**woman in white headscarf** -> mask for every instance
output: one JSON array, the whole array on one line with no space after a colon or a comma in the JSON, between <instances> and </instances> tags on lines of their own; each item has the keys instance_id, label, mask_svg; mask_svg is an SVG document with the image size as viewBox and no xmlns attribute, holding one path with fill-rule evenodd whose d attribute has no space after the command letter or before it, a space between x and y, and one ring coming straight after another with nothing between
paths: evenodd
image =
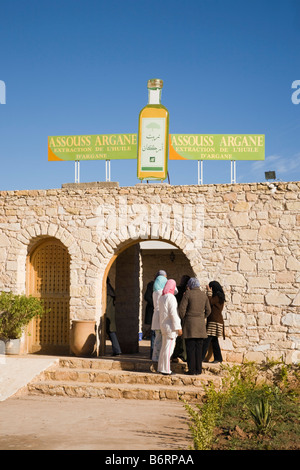
<instances>
[{"instance_id":1,"label":"woman in white headscarf","mask_svg":"<svg viewBox=\"0 0 300 470\"><path fill-rule=\"evenodd\" d=\"M158 371L164 375L171 375L172 373L170 366L171 359L175 346L176 336L182 334L181 323L177 310L177 301L175 297L176 284L175 280L171 279L166 283L159 301L159 312L160 328L162 336L162 343L158 363Z\"/></svg>"}]
</instances>

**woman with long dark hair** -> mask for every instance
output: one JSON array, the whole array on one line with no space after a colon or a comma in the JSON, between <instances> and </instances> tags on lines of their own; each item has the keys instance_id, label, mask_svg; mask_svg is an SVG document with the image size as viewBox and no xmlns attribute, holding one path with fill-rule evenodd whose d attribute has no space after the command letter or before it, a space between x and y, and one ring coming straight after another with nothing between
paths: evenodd
<instances>
[{"instance_id":1,"label":"woman with long dark hair","mask_svg":"<svg viewBox=\"0 0 300 470\"><path fill-rule=\"evenodd\" d=\"M208 337L204 340L202 357L204 361L204 359L210 344L212 344L214 359L213 363L218 363L223 361L221 350L219 343L218 337L223 337L225 340L225 334L224 321L222 313L225 301L226 301L225 296L223 289L220 284L216 281L211 281L207 287L207 294L210 302L211 308L211 313L207 319L207 323L206 328Z\"/></svg>"}]
</instances>

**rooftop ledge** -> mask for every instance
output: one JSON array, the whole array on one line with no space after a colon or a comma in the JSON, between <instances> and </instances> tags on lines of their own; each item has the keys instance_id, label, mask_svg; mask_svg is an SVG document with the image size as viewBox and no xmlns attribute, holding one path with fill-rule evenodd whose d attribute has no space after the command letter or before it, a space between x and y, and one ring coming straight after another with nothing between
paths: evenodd
<instances>
[{"instance_id":1,"label":"rooftop ledge","mask_svg":"<svg viewBox=\"0 0 300 470\"><path fill-rule=\"evenodd\" d=\"M99 188L118 188L120 183L116 182L103 182L99 181L101 182L94 182L72 183L68 183L62 184L62 188L69 189L80 189Z\"/></svg>"},{"instance_id":2,"label":"rooftop ledge","mask_svg":"<svg viewBox=\"0 0 300 470\"><path fill-rule=\"evenodd\" d=\"M234 191L232 192L245 191L260 191L270 193L275 193L283 191L294 192L299 192L300 188L300 181L290 181L286 182L280 181L276 181L272 183L268 182L232 183L225 183L205 184L199 185L197 184L173 185L164 182L146 183L139 183L129 186L120 186L119 182L103 181L98 181L94 182L72 183L63 183L60 188L34 189L0 190L0 197L13 196L21 197L28 196L56 196L60 191L73 192L90 191L94 192L98 190L102 192L112 191L122 194L131 190L140 192L144 190L147 192L152 188L157 190L168 191L177 193L183 191L202 193L210 192L212 190L219 192Z\"/></svg>"}]
</instances>

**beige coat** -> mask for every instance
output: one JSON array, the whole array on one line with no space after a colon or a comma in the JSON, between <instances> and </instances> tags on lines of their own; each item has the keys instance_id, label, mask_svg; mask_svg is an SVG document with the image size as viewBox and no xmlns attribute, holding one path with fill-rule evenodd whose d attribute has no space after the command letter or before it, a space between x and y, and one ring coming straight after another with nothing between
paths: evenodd
<instances>
[{"instance_id":1,"label":"beige coat","mask_svg":"<svg viewBox=\"0 0 300 470\"><path fill-rule=\"evenodd\" d=\"M211 311L209 300L206 294L198 288L194 288L196 289L187 290L184 294L179 307L179 315L182 321L183 338L207 338L206 328L206 324L205 319L210 315Z\"/></svg>"}]
</instances>

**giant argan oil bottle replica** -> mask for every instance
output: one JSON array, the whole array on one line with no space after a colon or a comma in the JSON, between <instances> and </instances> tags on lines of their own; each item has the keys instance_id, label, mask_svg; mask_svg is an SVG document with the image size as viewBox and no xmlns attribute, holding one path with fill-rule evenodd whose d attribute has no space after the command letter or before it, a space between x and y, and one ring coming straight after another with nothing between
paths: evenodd
<instances>
[{"instance_id":1,"label":"giant argan oil bottle replica","mask_svg":"<svg viewBox=\"0 0 300 470\"><path fill-rule=\"evenodd\" d=\"M137 176L140 180L147 179L157 179L163 181L167 176L168 150L169 128L169 112L161 103L161 93L163 85L163 81L159 79L152 79L148 81L148 103L141 111L139 117L138 140Z\"/></svg>"}]
</instances>

